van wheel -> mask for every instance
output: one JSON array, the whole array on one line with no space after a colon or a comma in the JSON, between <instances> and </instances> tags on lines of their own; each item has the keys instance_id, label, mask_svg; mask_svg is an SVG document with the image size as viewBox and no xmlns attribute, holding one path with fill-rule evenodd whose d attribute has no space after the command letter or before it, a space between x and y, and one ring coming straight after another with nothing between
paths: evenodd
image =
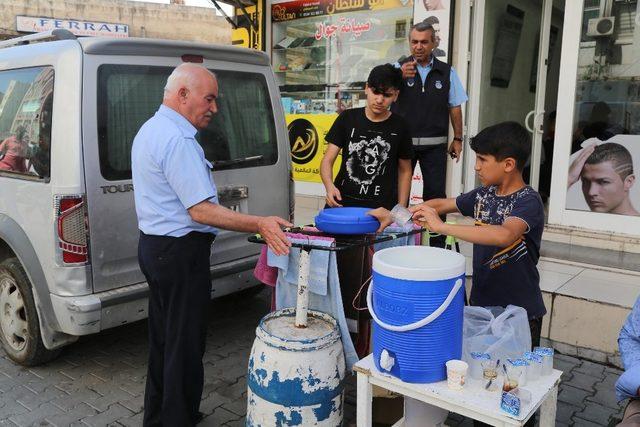
<instances>
[{"instance_id":1,"label":"van wheel","mask_svg":"<svg viewBox=\"0 0 640 427\"><path fill-rule=\"evenodd\" d=\"M11 359L17 363L26 366L33 366L41 364L56 357L60 351L46 349L42 341L37 312L34 301L30 282L23 268L17 258L8 258L0 264L0 337L4 350Z\"/></svg>"}]
</instances>

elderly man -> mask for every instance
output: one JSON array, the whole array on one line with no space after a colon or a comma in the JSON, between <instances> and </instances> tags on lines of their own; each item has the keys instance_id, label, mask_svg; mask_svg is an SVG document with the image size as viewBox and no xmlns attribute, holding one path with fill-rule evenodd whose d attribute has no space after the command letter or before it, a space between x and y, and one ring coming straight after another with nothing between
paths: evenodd
<instances>
[{"instance_id":1,"label":"elderly man","mask_svg":"<svg viewBox=\"0 0 640 427\"><path fill-rule=\"evenodd\" d=\"M139 263L149 285L149 356L145 398L144 425L187 426L196 424L200 417L199 407L203 386L203 357L205 346L207 309L211 290L209 263L211 245L219 228L261 234L276 254L288 254L289 242L279 226L291 226L285 220L275 217L258 217L234 212L219 205L215 186L211 174L211 164L205 159L203 150L195 139L196 131L206 127L217 110L218 83L215 75L200 65L186 63L177 67L167 79L163 102L156 114L143 125L134 139L132 150L132 172L135 191L135 203L140 232L139 247Z\"/></svg>"}]
</instances>

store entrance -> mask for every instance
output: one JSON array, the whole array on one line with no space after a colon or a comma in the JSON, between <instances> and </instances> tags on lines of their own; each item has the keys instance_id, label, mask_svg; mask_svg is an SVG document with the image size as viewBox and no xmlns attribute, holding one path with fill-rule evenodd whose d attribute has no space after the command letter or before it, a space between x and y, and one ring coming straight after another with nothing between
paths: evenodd
<instances>
[{"instance_id":1,"label":"store entrance","mask_svg":"<svg viewBox=\"0 0 640 427\"><path fill-rule=\"evenodd\" d=\"M525 174L525 179L547 199L550 191L555 121L565 0L487 0L474 2L471 40L472 50L469 78L469 107L467 117L468 136L472 137L486 127L504 121L514 121L523 125L531 132L533 144L531 156ZM474 170L475 155L468 149L465 162L464 185L466 192L478 185Z\"/></svg>"}]
</instances>

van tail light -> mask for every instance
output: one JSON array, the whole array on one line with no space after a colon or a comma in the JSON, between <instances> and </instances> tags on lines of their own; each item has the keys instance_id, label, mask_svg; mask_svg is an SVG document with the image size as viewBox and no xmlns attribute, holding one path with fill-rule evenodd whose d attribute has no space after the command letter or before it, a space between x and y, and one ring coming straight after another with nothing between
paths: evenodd
<instances>
[{"instance_id":1,"label":"van tail light","mask_svg":"<svg viewBox=\"0 0 640 427\"><path fill-rule=\"evenodd\" d=\"M58 249L61 253L63 264L84 264L88 263L88 219L85 200L82 195L59 195L55 197L55 207L57 230Z\"/></svg>"}]
</instances>

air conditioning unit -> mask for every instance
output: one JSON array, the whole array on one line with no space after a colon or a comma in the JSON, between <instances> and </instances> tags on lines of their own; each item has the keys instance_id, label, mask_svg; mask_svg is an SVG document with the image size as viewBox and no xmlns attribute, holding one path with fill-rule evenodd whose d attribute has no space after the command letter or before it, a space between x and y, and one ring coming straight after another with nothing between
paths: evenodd
<instances>
[{"instance_id":1,"label":"air conditioning unit","mask_svg":"<svg viewBox=\"0 0 640 427\"><path fill-rule=\"evenodd\" d=\"M615 17L609 16L611 17L602 17L590 19L588 22L587 32L587 36L594 37L600 37L611 36L613 33L615 25Z\"/></svg>"}]
</instances>

